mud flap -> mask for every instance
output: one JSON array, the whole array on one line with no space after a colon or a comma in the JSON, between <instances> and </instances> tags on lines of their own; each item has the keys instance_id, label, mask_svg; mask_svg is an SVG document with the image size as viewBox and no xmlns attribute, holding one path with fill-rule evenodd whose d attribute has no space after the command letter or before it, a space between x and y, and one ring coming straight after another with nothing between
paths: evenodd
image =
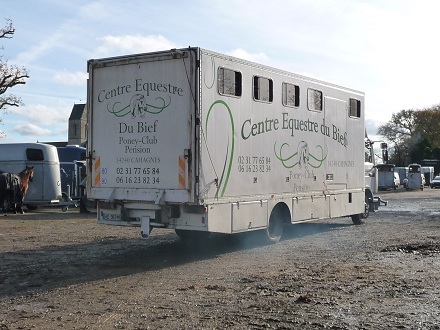
<instances>
[{"instance_id":1,"label":"mud flap","mask_svg":"<svg viewBox=\"0 0 440 330\"><path fill-rule=\"evenodd\" d=\"M148 238L150 233L150 217L148 216L145 216L141 217L141 234L142 238Z\"/></svg>"}]
</instances>

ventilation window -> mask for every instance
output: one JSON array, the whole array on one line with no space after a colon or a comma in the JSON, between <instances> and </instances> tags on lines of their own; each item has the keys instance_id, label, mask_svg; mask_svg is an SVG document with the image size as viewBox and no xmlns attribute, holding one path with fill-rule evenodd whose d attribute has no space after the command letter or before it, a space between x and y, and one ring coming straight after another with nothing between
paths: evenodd
<instances>
[{"instance_id":1,"label":"ventilation window","mask_svg":"<svg viewBox=\"0 0 440 330\"><path fill-rule=\"evenodd\" d=\"M273 100L273 82L271 79L257 76L254 76L253 81L253 92L254 100L268 102L272 102Z\"/></svg>"},{"instance_id":2,"label":"ventilation window","mask_svg":"<svg viewBox=\"0 0 440 330\"><path fill-rule=\"evenodd\" d=\"M299 86L288 83L283 83L282 86L282 102L284 106L291 107L299 107L300 100L299 95L300 97Z\"/></svg>"},{"instance_id":3,"label":"ventilation window","mask_svg":"<svg viewBox=\"0 0 440 330\"><path fill-rule=\"evenodd\" d=\"M312 89L308 89L308 108L309 110L318 111L322 111L323 107L322 100L322 92L318 90Z\"/></svg>"},{"instance_id":4,"label":"ventilation window","mask_svg":"<svg viewBox=\"0 0 440 330\"><path fill-rule=\"evenodd\" d=\"M26 151L27 160L34 161L43 161L44 159L44 155L42 150L41 149L27 148Z\"/></svg>"},{"instance_id":5,"label":"ventilation window","mask_svg":"<svg viewBox=\"0 0 440 330\"><path fill-rule=\"evenodd\" d=\"M220 67L218 70L218 90L219 94L223 95L240 97L242 94L242 77L241 72L236 71L225 68Z\"/></svg>"},{"instance_id":6,"label":"ventilation window","mask_svg":"<svg viewBox=\"0 0 440 330\"><path fill-rule=\"evenodd\" d=\"M350 117L354 117L359 118L361 117L361 104L360 100L350 98L349 101L349 113Z\"/></svg>"}]
</instances>

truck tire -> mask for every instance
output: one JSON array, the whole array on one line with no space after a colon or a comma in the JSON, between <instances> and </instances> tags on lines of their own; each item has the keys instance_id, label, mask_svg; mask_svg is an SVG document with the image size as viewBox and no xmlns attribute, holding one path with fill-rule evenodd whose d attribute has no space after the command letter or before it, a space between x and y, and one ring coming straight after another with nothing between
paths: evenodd
<instances>
[{"instance_id":1,"label":"truck tire","mask_svg":"<svg viewBox=\"0 0 440 330\"><path fill-rule=\"evenodd\" d=\"M354 225L360 225L364 223L363 219L362 214L354 214L356 215L351 215L351 218Z\"/></svg>"},{"instance_id":2,"label":"truck tire","mask_svg":"<svg viewBox=\"0 0 440 330\"><path fill-rule=\"evenodd\" d=\"M368 218L369 214L369 205L367 195L365 198L365 203L364 213L359 214L351 215L351 217L353 224L358 225L364 224L364 219Z\"/></svg>"},{"instance_id":3,"label":"truck tire","mask_svg":"<svg viewBox=\"0 0 440 330\"><path fill-rule=\"evenodd\" d=\"M261 231L262 239L264 243L271 244L278 243L281 238L283 233L284 225L284 221L283 212L281 212L281 207L275 207L272 211L270 216L269 221L267 228Z\"/></svg>"}]
</instances>

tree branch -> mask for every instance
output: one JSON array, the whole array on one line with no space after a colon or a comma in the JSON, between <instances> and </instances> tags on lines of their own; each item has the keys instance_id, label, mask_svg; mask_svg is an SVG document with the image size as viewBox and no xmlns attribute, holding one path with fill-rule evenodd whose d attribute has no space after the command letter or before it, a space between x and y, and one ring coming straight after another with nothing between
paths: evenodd
<instances>
[{"instance_id":1,"label":"tree branch","mask_svg":"<svg viewBox=\"0 0 440 330\"><path fill-rule=\"evenodd\" d=\"M11 39L13 34L15 33L15 29L14 29L12 24L12 20L8 19L6 19L7 23L8 24L4 27L0 29L0 38L4 38Z\"/></svg>"}]
</instances>

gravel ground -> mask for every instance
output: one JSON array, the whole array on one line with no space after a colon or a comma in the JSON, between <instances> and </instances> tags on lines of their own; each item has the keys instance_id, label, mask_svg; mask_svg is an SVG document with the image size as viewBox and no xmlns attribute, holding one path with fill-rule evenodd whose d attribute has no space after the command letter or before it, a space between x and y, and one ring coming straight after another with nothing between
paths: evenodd
<instances>
[{"instance_id":1,"label":"gravel ground","mask_svg":"<svg viewBox=\"0 0 440 330\"><path fill-rule=\"evenodd\" d=\"M440 190L407 191L402 189L379 194L390 203L369 217L365 225L356 226L347 218L288 226L282 240L275 245L261 246L256 243L254 235L214 235L203 245L186 245L170 230L154 229L149 240L140 240L139 229L98 225L94 213L80 214L76 208L64 213L55 208L42 209L21 215L9 215L0 219L0 330L17 329L306 329L440 329Z\"/></svg>"}]
</instances>

